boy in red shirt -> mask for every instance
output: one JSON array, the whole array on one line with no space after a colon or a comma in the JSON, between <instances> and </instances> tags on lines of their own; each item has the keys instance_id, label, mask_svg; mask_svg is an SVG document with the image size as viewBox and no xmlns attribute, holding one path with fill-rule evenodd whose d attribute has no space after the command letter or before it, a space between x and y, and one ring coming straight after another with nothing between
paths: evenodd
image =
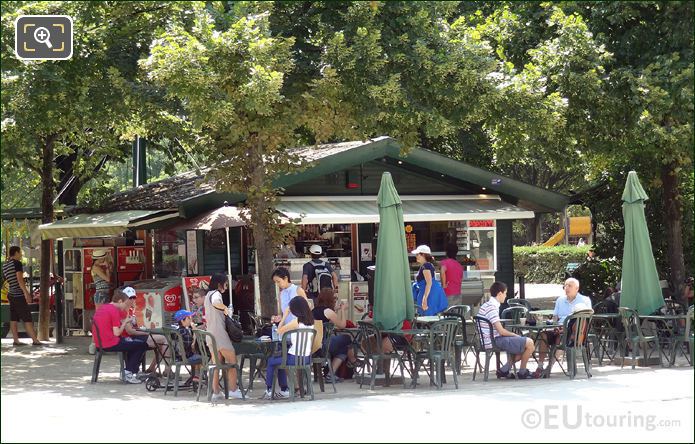
<instances>
[{"instance_id":1,"label":"boy in red shirt","mask_svg":"<svg viewBox=\"0 0 695 444\"><path fill-rule=\"evenodd\" d=\"M93 318L92 333L95 343L106 351L121 351L126 352L125 381L129 383L137 384L143 382L135 376L143 356L147 349L147 345L145 342L135 341L130 338L120 337L125 329L127 324L131 322L130 317L122 318L122 312L128 309L129 302L129 298L122 290L116 290L113 295L111 303L101 305L97 310ZM96 332L98 327L99 335Z\"/></svg>"}]
</instances>

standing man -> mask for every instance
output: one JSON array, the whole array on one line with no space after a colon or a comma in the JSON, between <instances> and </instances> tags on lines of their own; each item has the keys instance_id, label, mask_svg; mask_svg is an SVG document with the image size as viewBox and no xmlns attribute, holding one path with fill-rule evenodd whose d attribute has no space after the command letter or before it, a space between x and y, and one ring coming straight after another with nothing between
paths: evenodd
<instances>
[{"instance_id":1,"label":"standing man","mask_svg":"<svg viewBox=\"0 0 695 444\"><path fill-rule=\"evenodd\" d=\"M321 289L326 288L331 288L336 292L338 289L338 279L337 275L333 270L329 263L321 260L322 250L321 246L314 244L309 249L312 259L303 266L303 273L301 285L302 288L316 305L316 300Z\"/></svg>"},{"instance_id":2,"label":"standing man","mask_svg":"<svg viewBox=\"0 0 695 444\"><path fill-rule=\"evenodd\" d=\"M26 332L32 339L32 345L44 345L37 338L34 328L31 313L28 305L33 301L24 279L22 262L21 261L23 252L19 246L11 246L9 252L9 256L7 260L3 265L3 277L9 284L8 297L10 308L10 325L13 337L13 346L19 346L28 345L19 341L18 330L18 322L24 322Z\"/></svg>"}]
</instances>

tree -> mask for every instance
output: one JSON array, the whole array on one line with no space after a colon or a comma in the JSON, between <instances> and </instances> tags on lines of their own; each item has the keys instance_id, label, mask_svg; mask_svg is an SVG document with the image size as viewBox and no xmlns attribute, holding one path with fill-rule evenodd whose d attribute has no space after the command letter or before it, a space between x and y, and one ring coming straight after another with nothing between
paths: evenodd
<instances>
[{"instance_id":1,"label":"tree","mask_svg":"<svg viewBox=\"0 0 695 444\"><path fill-rule=\"evenodd\" d=\"M53 222L56 179L56 160L62 156L70 156L74 159L68 167L80 180L92 172L105 156L118 158L128 151L129 141L121 139L122 128L131 111L115 88L118 80L135 75L137 58L149 45L148 34L167 21L169 15L179 8L179 4L163 2L96 3L86 2L8 2L2 4L2 148L3 168L18 168L33 172L41 181L41 199L42 223ZM14 54L14 20L18 15L66 14L72 17L74 25L74 49L72 59L63 61L19 61ZM47 340L49 329L48 282L51 263L51 241L43 240L41 246L41 284L39 338Z\"/></svg>"},{"instance_id":2,"label":"tree","mask_svg":"<svg viewBox=\"0 0 695 444\"><path fill-rule=\"evenodd\" d=\"M683 240L690 239L688 251L693 251L691 223L684 232L683 224L692 221L692 214L685 217L683 207L692 208L692 202L684 199L692 195L693 147L693 2L585 3L569 5L586 17L590 28L613 55L611 63L607 65L607 78L604 87L606 105L600 120L602 128L597 134L596 143L592 148L594 177L605 171L619 171L622 175L621 167L637 169L643 184L647 184L654 205L658 203L663 225L666 229L666 252L671 286L678 298L683 294L685 271Z\"/></svg>"},{"instance_id":3,"label":"tree","mask_svg":"<svg viewBox=\"0 0 695 444\"><path fill-rule=\"evenodd\" d=\"M167 101L181 107L182 113L165 112L169 121L175 121L215 158L209 179L215 181L218 189L245 195L244 213L253 234L259 266L262 314L268 316L276 311L275 291L270 276L274 248L292 233L292 224L283 224L274 207L282 190L274 186L274 179L304 167L290 148L301 144L387 134L397 138L407 148L415 145L422 135L432 138L450 136L463 127L476 123L475 109L495 87L486 75L498 67L489 54L489 48L465 27L449 26L456 3L358 2L353 3L307 2L213 4L210 8L195 7L196 25L193 30L171 29L152 47L152 55L141 66L154 87L166 91Z\"/></svg>"}]
</instances>

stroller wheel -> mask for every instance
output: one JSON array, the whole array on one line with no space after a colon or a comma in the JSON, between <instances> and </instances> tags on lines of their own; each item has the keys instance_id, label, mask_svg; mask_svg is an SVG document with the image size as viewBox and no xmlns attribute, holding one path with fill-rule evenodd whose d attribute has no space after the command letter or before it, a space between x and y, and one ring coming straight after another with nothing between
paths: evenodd
<instances>
[{"instance_id":1,"label":"stroller wheel","mask_svg":"<svg viewBox=\"0 0 695 444\"><path fill-rule=\"evenodd\" d=\"M151 392L161 387L160 384L159 379L156 377L149 377L145 382L145 386L146 390Z\"/></svg>"}]
</instances>

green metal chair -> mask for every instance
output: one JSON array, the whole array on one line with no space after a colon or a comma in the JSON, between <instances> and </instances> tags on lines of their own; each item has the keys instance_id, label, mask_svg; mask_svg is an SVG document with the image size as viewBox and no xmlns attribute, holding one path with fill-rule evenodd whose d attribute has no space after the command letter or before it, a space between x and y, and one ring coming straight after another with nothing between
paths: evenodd
<instances>
[{"instance_id":1,"label":"green metal chair","mask_svg":"<svg viewBox=\"0 0 695 444\"><path fill-rule=\"evenodd\" d=\"M461 372L462 362L461 356L463 353L463 363L467 365L467 355L474 347L474 345L469 338L467 332L466 318L470 312L470 307L466 305L459 305L450 307L442 313L443 316L448 317L454 317L458 319L460 323L460 329L457 335L454 343L455 351L455 370L460 376Z\"/></svg>"},{"instance_id":2,"label":"green metal chair","mask_svg":"<svg viewBox=\"0 0 695 444\"><path fill-rule=\"evenodd\" d=\"M102 348L101 334L97 324L94 323L92 318L91 324L94 328L96 335L94 341L96 349L93 365L91 383L93 384L97 382L102 358L104 354L116 354L118 357L120 365L119 373L121 382L125 382L125 352L115 351L107 351Z\"/></svg>"},{"instance_id":3,"label":"green metal chair","mask_svg":"<svg viewBox=\"0 0 695 444\"><path fill-rule=\"evenodd\" d=\"M482 316L475 316L474 321L477 331L477 341L475 348L476 363L474 367L473 380L475 381L477 371L479 367L484 375L484 381L488 381L490 359L494 353L499 367L500 359L500 353L503 352L496 344L492 323L486 318ZM490 344L485 344L483 332L487 331L490 339ZM484 371L480 361L480 353L485 353L485 360ZM511 371L516 375L516 366L514 362L512 366ZM507 353L508 359L511 363L512 359L511 354Z\"/></svg>"},{"instance_id":4,"label":"green metal chair","mask_svg":"<svg viewBox=\"0 0 695 444\"><path fill-rule=\"evenodd\" d=\"M417 355L417 356L428 360L430 368L430 379L438 389L442 388L444 368L445 363L448 361L451 367L455 367L455 349L454 345L458 332L461 328L458 318L451 317L443 319L432 324L429 333L427 348L423 353ZM417 373L420 365L424 362L424 359L416 359L415 372ZM458 389L457 371L453 371L454 386Z\"/></svg>"},{"instance_id":5,"label":"green metal chair","mask_svg":"<svg viewBox=\"0 0 695 444\"><path fill-rule=\"evenodd\" d=\"M201 376L203 372L207 375L207 400L211 402L212 392L213 375L215 371L221 370L225 397L228 398L228 387L227 374L226 370L234 367L237 371L237 376L239 389L242 394L242 399L245 399L245 392L243 387L243 383L241 370L238 364L224 363L219 362L219 354L215 338L210 332L195 329L193 332L197 342L201 345L199 348L202 357ZM198 389L196 400L199 401L202 385L202 377ZM210 338L210 342L206 342L206 338Z\"/></svg>"},{"instance_id":6,"label":"green metal chair","mask_svg":"<svg viewBox=\"0 0 695 444\"><path fill-rule=\"evenodd\" d=\"M271 393L275 393L277 377L278 371L282 369L286 372L288 379L288 384L291 401L295 401L295 379L297 375L301 375L302 380L296 382L303 384L302 379L306 381L312 400L314 400L314 395L313 386L311 382L311 349L316 331L312 328L301 328L285 332L282 336L281 340L282 344L282 359L281 364L274 369ZM288 343L291 339L295 342L295 349L298 353L295 357L295 364L288 364L287 360L288 356ZM310 350L306 354L305 350Z\"/></svg>"},{"instance_id":7,"label":"green metal chair","mask_svg":"<svg viewBox=\"0 0 695 444\"><path fill-rule=\"evenodd\" d=\"M174 368L174 374L173 389L175 398L178 394L179 388L179 380L181 368L182 367L186 368L192 374L192 365L186 356L183 339L178 330L170 327L162 327L167 343L168 349L173 351L171 364ZM172 376L170 370L167 374L167 379L164 391L165 396L172 387L170 384Z\"/></svg>"},{"instance_id":8,"label":"green metal chair","mask_svg":"<svg viewBox=\"0 0 695 444\"><path fill-rule=\"evenodd\" d=\"M324 365L328 365L329 373L334 392L337 393L335 382L335 376L332 367L332 359L329 348L330 340L333 335L334 325L332 322L323 322L323 333L322 346L320 356L316 356L312 357L312 363L314 374L314 381L318 381L321 392L325 392L324 380L323 379L322 369Z\"/></svg>"},{"instance_id":9,"label":"green metal chair","mask_svg":"<svg viewBox=\"0 0 695 444\"><path fill-rule=\"evenodd\" d=\"M504 309L501 314L500 319L508 319L513 320L514 323L517 324L519 323L521 318L527 317L528 311L524 306L511 306L511 307Z\"/></svg>"},{"instance_id":10,"label":"green metal chair","mask_svg":"<svg viewBox=\"0 0 695 444\"><path fill-rule=\"evenodd\" d=\"M529 311L533 310L533 309L529 301L525 299L517 298L508 298L506 301L509 307L521 306L526 308L528 312Z\"/></svg>"},{"instance_id":11,"label":"green metal chair","mask_svg":"<svg viewBox=\"0 0 695 444\"><path fill-rule=\"evenodd\" d=\"M363 386L366 367L369 366L371 379L369 388L373 391L375 383L377 370L381 361L395 359L398 364L403 382L403 387L406 388L406 384L404 376L404 371L405 365L401 355L394 347L394 351L390 353L384 352L382 346L382 335L380 329L371 322L358 321L358 326L360 330L359 338L361 339L361 347L364 360L364 364L361 369L360 389ZM386 386L390 386L390 368L384 368L384 372L386 379Z\"/></svg>"},{"instance_id":12,"label":"green metal chair","mask_svg":"<svg viewBox=\"0 0 695 444\"><path fill-rule=\"evenodd\" d=\"M635 369L637 356L637 350L641 348L643 358L648 359L651 355L651 351L647 354L647 348L649 348L649 344L654 344L662 367L664 366L661 355L660 341L656 335L650 336L645 336L642 330L638 313L635 310L624 307L619 307L619 311L622 323L625 331L625 343L623 348L621 368L624 368L624 363L627 353L627 346L630 346L632 357L632 369Z\"/></svg>"},{"instance_id":13,"label":"green metal chair","mask_svg":"<svg viewBox=\"0 0 695 444\"><path fill-rule=\"evenodd\" d=\"M574 379L577 372L577 354L580 350L588 379L592 377L591 370L591 362L587 348L591 318L593 311L587 310L577 312L565 318L563 324L563 329L560 343L554 346L549 354L548 377L556 358L556 351L561 349L565 353L567 365L567 373L570 379Z\"/></svg>"},{"instance_id":14,"label":"green metal chair","mask_svg":"<svg viewBox=\"0 0 695 444\"><path fill-rule=\"evenodd\" d=\"M691 366L693 365L693 355L695 354L693 351L694 338L693 327L693 319L694 315L693 306L690 306L687 312L685 321L685 328L681 330L678 320L674 321L674 324L678 330L672 339L672 345L671 354L669 362L671 366L675 365L675 360L679 350ZM683 350L683 346L687 346L687 353Z\"/></svg>"}]
</instances>

